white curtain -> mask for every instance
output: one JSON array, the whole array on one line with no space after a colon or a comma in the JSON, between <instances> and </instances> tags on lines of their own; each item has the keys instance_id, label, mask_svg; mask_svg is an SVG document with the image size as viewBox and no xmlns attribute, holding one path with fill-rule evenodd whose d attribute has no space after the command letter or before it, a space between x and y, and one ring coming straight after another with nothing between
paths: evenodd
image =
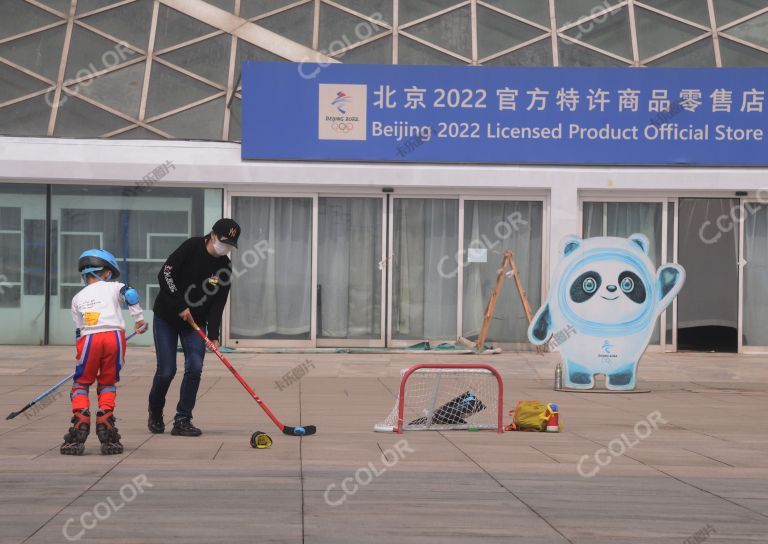
<instances>
[{"instance_id":1,"label":"white curtain","mask_svg":"<svg viewBox=\"0 0 768 544\"><path fill-rule=\"evenodd\" d=\"M311 260L312 198L234 197L233 202L233 217L243 228L239 243L240 249L232 253L234 274L231 297L231 335L236 338L271 338L310 339L311 303Z\"/></svg>"},{"instance_id":2,"label":"white curtain","mask_svg":"<svg viewBox=\"0 0 768 544\"><path fill-rule=\"evenodd\" d=\"M504 251L512 250L522 283L533 312L538 309L541 299L542 227L542 202L522 201L465 201L464 212L464 275L463 298L463 336L469 338L478 336L481 327L487 303L494 288L498 271ZM489 329L488 340L499 342L526 342L528 321L513 279L507 279L498 300L493 320ZM484 258L486 262L468 262L468 251L471 247L479 251L480 261Z\"/></svg>"},{"instance_id":3,"label":"white curtain","mask_svg":"<svg viewBox=\"0 0 768 544\"><path fill-rule=\"evenodd\" d=\"M415 339L438 339L455 340L457 336L456 324L457 312L457 275L441 274L441 264L448 260L454 262L458 247L458 201L446 199L394 199L393 296L392 338Z\"/></svg>"},{"instance_id":4,"label":"white curtain","mask_svg":"<svg viewBox=\"0 0 768 544\"><path fill-rule=\"evenodd\" d=\"M381 199L371 198L319 198L318 250L319 318L319 336L333 338L379 338L381 334L381 286L382 272L378 266L381 259L382 205Z\"/></svg>"},{"instance_id":5,"label":"white curtain","mask_svg":"<svg viewBox=\"0 0 768 544\"><path fill-rule=\"evenodd\" d=\"M627 237L635 233L642 233L650 240L649 256L656 267L661 264L662 224L663 203L645 202L583 202L583 226L584 238L603 236Z\"/></svg>"},{"instance_id":6,"label":"white curtain","mask_svg":"<svg viewBox=\"0 0 768 544\"><path fill-rule=\"evenodd\" d=\"M705 326L722 326L736 328L738 312L738 223L730 220L732 208L738 208L738 199L709 199L687 198L680 199L679 218L679 239L678 256L680 264L686 269L686 279L684 287L678 296L678 328ZM718 232L717 220L724 215L727 222L721 224L733 227L727 232ZM718 235L722 235L712 243L705 243Z\"/></svg>"},{"instance_id":7,"label":"white curtain","mask_svg":"<svg viewBox=\"0 0 768 544\"><path fill-rule=\"evenodd\" d=\"M583 202L583 206L582 210L583 216L583 238L588 238L601 236L605 235L604 230L604 206L607 204L603 202ZM558 244L559 241L552 241Z\"/></svg>"},{"instance_id":8,"label":"white curtain","mask_svg":"<svg viewBox=\"0 0 768 544\"><path fill-rule=\"evenodd\" d=\"M768 278L768 207L757 203L747 203L745 213L746 218L744 246L746 264L744 268L744 289L743 332L744 344L751 346L768 346L768 296L768 289L766 285Z\"/></svg>"},{"instance_id":9,"label":"white curtain","mask_svg":"<svg viewBox=\"0 0 768 544\"><path fill-rule=\"evenodd\" d=\"M628 237L635 233L644 234L650 241L649 256L656 267L660 266L661 260L663 203L608 202L607 207L607 232L609 236Z\"/></svg>"},{"instance_id":10,"label":"white curtain","mask_svg":"<svg viewBox=\"0 0 768 544\"><path fill-rule=\"evenodd\" d=\"M660 266L662 259L662 226L663 204L656 202L583 202L583 224L584 238L603 236L627 237L635 233L641 233L648 237L650 243L649 256L655 267ZM649 344L660 344L660 337L659 324L657 321Z\"/></svg>"}]
</instances>

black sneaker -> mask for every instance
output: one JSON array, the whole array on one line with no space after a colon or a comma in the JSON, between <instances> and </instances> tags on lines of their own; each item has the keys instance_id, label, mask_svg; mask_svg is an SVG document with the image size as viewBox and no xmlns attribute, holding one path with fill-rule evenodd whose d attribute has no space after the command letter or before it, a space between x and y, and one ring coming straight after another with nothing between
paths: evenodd
<instances>
[{"instance_id":1,"label":"black sneaker","mask_svg":"<svg viewBox=\"0 0 768 544\"><path fill-rule=\"evenodd\" d=\"M149 414L148 423L147 423L149 431L154 434L160 434L164 433L165 427L163 419L162 413L158 414L153 414L150 409Z\"/></svg>"},{"instance_id":2,"label":"black sneaker","mask_svg":"<svg viewBox=\"0 0 768 544\"><path fill-rule=\"evenodd\" d=\"M187 436L194 437L202 435L202 431L191 423L191 418L181 418L175 420L171 434L175 436Z\"/></svg>"}]
</instances>

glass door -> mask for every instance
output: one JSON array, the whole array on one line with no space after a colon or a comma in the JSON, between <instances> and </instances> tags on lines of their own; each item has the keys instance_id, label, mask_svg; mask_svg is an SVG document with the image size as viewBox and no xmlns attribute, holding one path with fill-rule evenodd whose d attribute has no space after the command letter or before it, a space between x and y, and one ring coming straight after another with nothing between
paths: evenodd
<instances>
[{"instance_id":1,"label":"glass door","mask_svg":"<svg viewBox=\"0 0 768 544\"><path fill-rule=\"evenodd\" d=\"M533 313L537 310L541 302L543 276L542 272L544 209L543 200L506 200L497 198L492 200L466 197L460 202L463 213L462 267L456 271L461 278L462 287L460 328L463 337L475 341L481 328L487 303L495 286L499 266L506 251L512 251L522 284ZM505 281L487 337L489 342L508 344L528 345L527 335L528 321L514 281Z\"/></svg>"},{"instance_id":2,"label":"glass door","mask_svg":"<svg viewBox=\"0 0 768 544\"><path fill-rule=\"evenodd\" d=\"M741 229L740 241L742 248L741 254L743 257L739 263L740 286L739 291L740 304L739 317L739 352L748 353L768 353L768 301L768 228L768 203L762 198L758 200L743 199L739 222Z\"/></svg>"},{"instance_id":3,"label":"glass door","mask_svg":"<svg viewBox=\"0 0 768 544\"><path fill-rule=\"evenodd\" d=\"M686 270L685 286L678 296L678 349L683 350L714 352L738 352L739 224L740 203L738 199L724 198L679 198L678 261ZM759 300L759 293L750 294ZM755 264L759 266L760 260L758 256ZM759 255L754 249L751 255ZM757 223L753 224L758 232Z\"/></svg>"},{"instance_id":4,"label":"glass door","mask_svg":"<svg viewBox=\"0 0 768 544\"><path fill-rule=\"evenodd\" d=\"M455 342L460 335L477 336L503 250L511 249L514 253L532 307L537 309L543 291L544 199L518 199L364 195L302 194L263 195L232 193L226 213L242 225L240 249L233 252L233 280L224 338L230 345L244 347L403 347L422 342ZM527 320L512 283L499 305L489 339L497 343L526 343Z\"/></svg>"},{"instance_id":5,"label":"glass door","mask_svg":"<svg viewBox=\"0 0 768 544\"><path fill-rule=\"evenodd\" d=\"M390 213L389 228L390 245L389 266L389 288L390 318L388 338L390 346L406 346L422 340L441 341L453 341L457 340L458 288L458 275L451 272L451 264L459 253L459 198L393 197Z\"/></svg>"},{"instance_id":6,"label":"glass door","mask_svg":"<svg viewBox=\"0 0 768 544\"><path fill-rule=\"evenodd\" d=\"M316 195L257 196L232 195L230 216L241 225L242 231L237 250L232 252L233 273L229 314L229 342L240 347L251 345L266 347L313 347L315 342L316 272L313 249L316 245Z\"/></svg>"},{"instance_id":7,"label":"glass door","mask_svg":"<svg viewBox=\"0 0 768 544\"><path fill-rule=\"evenodd\" d=\"M229 213L242 227L240 248L233 252L233 280L227 320L228 342L235 346L276 347L313 347L318 346L381 347L385 346L384 329L384 233L385 199L379 195L358 197L312 194L270 195L232 194Z\"/></svg>"},{"instance_id":8,"label":"glass door","mask_svg":"<svg viewBox=\"0 0 768 544\"><path fill-rule=\"evenodd\" d=\"M319 219L318 227L317 341L317 346L342 346L383 347L385 342L384 335L384 262L381 258L385 251L383 231L383 220L385 212L385 199L381 197L350 197L320 196L318 202Z\"/></svg>"}]
</instances>

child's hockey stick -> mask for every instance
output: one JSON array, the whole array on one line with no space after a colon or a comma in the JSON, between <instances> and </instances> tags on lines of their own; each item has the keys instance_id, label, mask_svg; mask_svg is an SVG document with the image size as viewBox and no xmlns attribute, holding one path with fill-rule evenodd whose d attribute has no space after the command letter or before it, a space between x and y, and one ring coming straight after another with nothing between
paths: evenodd
<instances>
[{"instance_id":1,"label":"child's hockey stick","mask_svg":"<svg viewBox=\"0 0 768 544\"><path fill-rule=\"evenodd\" d=\"M263 401L258 397L254 391L231 364L213 344L197 325L191 316L186 320L201 337L209 349L216 354L222 362L227 367L274 423L284 434L294 436L308 436L316 433L316 427L312 425L292 427L282 424Z\"/></svg>"},{"instance_id":2,"label":"child's hockey stick","mask_svg":"<svg viewBox=\"0 0 768 544\"><path fill-rule=\"evenodd\" d=\"M6 420L11 420L24 412L54 392L65 383L74 378L75 373L72 373L50 388L35 398L19 411L10 413L6 418ZM126 342L138 333L134 332L126 338Z\"/></svg>"}]
</instances>

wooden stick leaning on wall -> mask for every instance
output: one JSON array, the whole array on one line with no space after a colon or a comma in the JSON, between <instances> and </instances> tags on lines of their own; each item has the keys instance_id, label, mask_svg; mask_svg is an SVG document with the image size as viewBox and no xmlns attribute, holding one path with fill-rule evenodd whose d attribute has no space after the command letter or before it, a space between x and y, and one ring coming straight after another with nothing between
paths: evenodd
<instances>
[{"instance_id":1,"label":"wooden stick leaning on wall","mask_svg":"<svg viewBox=\"0 0 768 544\"><path fill-rule=\"evenodd\" d=\"M475 347L478 352L482 352L484 347L496 306L505 279L509 274L514 278L516 287L529 325L533 318L533 314L525 291L523 288L512 251L506 250L503 256L500 268L498 272L494 289L491 294L486 309L482 325ZM536 346L537 353L543 353L544 349L540 346Z\"/></svg>"}]
</instances>

